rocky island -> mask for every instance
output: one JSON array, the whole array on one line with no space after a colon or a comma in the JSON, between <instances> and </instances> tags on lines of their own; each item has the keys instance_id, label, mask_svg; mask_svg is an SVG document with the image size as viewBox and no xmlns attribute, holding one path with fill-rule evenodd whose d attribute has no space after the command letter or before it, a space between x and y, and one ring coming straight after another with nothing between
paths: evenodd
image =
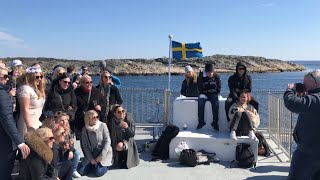
<instances>
[{"instance_id":1,"label":"rocky island","mask_svg":"<svg viewBox=\"0 0 320 180\"><path fill-rule=\"evenodd\" d=\"M216 71L220 73L229 73L235 71L236 62L242 61L247 65L247 69L251 72L257 72L261 73L268 72L278 72L301 71L305 69L303 65L296 64L289 62L276 59L268 59L263 57L249 56L223 55L215 55L211 56L207 56L199 59L190 58L185 60L173 60L171 64L171 75L180 75L184 73L184 67L188 65L192 66L195 71L198 72L200 68L203 68L205 63L212 63ZM166 75L168 72L168 58L159 58L155 59L109 59L105 60L109 69L113 74L122 76L129 75ZM26 67L27 67L34 63L39 62L44 70L49 73L55 65L60 64L65 67L72 65L76 66L77 69L84 65L88 67L91 74L99 73L99 62L102 60L72 60L48 58L41 58L12 57L8 58L4 58L3 60L8 66L13 59L20 59Z\"/></svg>"}]
</instances>

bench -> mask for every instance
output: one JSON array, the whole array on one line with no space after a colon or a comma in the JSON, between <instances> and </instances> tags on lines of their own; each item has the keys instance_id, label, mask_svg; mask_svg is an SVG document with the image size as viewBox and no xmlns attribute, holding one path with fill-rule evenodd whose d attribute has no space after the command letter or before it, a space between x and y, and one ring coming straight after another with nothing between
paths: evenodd
<instances>
[{"instance_id":1,"label":"bench","mask_svg":"<svg viewBox=\"0 0 320 180\"><path fill-rule=\"evenodd\" d=\"M225 111L225 102L226 98L219 97L219 124L220 130L219 132L215 132L210 124L211 124L212 120L212 115L211 104L208 100L205 105L205 114L204 118L206 125L202 129L198 130L196 128L198 124L198 103L197 98L183 97L177 97L173 104L173 124L179 127L180 131L178 135L170 142L169 150L169 154L170 158L178 158L175 149L181 140L187 143L189 148L193 148L197 151L202 149L208 152L214 152L221 161L231 161L235 159L235 155L236 147L238 143L245 143L249 144L252 149L254 153L256 162L258 157L258 140L253 140L246 136L237 137L238 140L230 139L230 129L229 131L230 122L227 122ZM185 124L187 127L186 129L182 129Z\"/></svg>"}]
</instances>

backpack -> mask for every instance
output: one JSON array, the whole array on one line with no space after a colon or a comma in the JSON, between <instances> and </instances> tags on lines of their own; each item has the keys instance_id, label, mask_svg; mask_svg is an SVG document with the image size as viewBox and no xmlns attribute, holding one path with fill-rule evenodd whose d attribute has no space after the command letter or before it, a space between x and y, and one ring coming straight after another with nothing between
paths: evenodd
<instances>
[{"instance_id":1,"label":"backpack","mask_svg":"<svg viewBox=\"0 0 320 180\"><path fill-rule=\"evenodd\" d=\"M270 156L271 152L270 148L262 133L259 131L255 131L255 135L258 139L259 140L258 149L258 155L264 156L266 157Z\"/></svg>"},{"instance_id":2,"label":"backpack","mask_svg":"<svg viewBox=\"0 0 320 180\"><path fill-rule=\"evenodd\" d=\"M201 151L196 152L194 149L184 149L183 151L182 149L180 156L179 155L179 160L180 164L185 165L192 167L196 167L194 166L202 164L208 165L210 164L209 155L207 154L212 154L214 153L209 153ZM215 153L214 154L215 156Z\"/></svg>"},{"instance_id":3,"label":"backpack","mask_svg":"<svg viewBox=\"0 0 320 180\"><path fill-rule=\"evenodd\" d=\"M197 155L195 150L193 149L184 149L183 151L182 149L181 155L180 153L179 160L180 164L185 165L187 165L191 167L194 167L198 164L197 159Z\"/></svg>"},{"instance_id":4,"label":"backpack","mask_svg":"<svg viewBox=\"0 0 320 180\"><path fill-rule=\"evenodd\" d=\"M250 147L250 145L245 143L241 143L236 146L236 159L235 161L239 167L244 168L248 168L255 167L256 165L254 154Z\"/></svg>"}]
</instances>

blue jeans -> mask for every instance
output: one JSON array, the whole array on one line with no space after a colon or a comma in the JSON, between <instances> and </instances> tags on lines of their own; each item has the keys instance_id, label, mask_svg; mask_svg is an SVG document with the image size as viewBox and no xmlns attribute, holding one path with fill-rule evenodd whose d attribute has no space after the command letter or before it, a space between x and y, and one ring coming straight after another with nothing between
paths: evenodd
<instances>
[{"instance_id":1,"label":"blue jeans","mask_svg":"<svg viewBox=\"0 0 320 180\"><path fill-rule=\"evenodd\" d=\"M292 158L289 174L287 179L290 180L309 180L314 174L319 172L320 168L320 158L317 152L310 153L302 152L298 147L294 152Z\"/></svg>"},{"instance_id":2,"label":"blue jeans","mask_svg":"<svg viewBox=\"0 0 320 180\"><path fill-rule=\"evenodd\" d=\"M73 170L76 170L78 166L80 159L80 151L76 149L75 150L73 153L74 154L72 159L70 160L72 163ZM68 150L67 153L66 151L60 159L61 163L62 161L66 161L68 160L68 156L69 152Z\"/></svg>"},{"instance_id":3,"label":"blue jeans","mask_svg":"<svg viewBox=\"0 0 320 180\"><path fill-rule=\"evenodd\" d=\"M98 177L102 176L109 170L109 166L102 166L99 162L96 167L90 163L84 166L80 163L79 166L78 170L79 174L83 176L89 174L89 172L93 169L95 169L95 175Z\"/></svg>"},{"instance_id":4,"label":"blue jeans","mask_svg":"<svg viewBox=\"0 0 320 180\"><path fill-rule=\"evenodd\" d=\"M207 96L207 99L198 97L198 118L199 124L204 124L204 110L206 101L210 101L212 105L213 122L219 123L218 122L218 116L219 104L218 95L214 94Z\"/></svg>"}]
</instances>

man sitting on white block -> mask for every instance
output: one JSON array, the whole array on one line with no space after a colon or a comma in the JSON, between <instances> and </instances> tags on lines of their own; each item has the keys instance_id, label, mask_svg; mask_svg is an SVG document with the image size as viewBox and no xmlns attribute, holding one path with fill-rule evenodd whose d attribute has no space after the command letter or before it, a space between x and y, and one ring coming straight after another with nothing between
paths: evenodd
<instances>
[{"instance_id":1,"label":"man sitting on white block","mask_svg":"<svg viewBox=\"0 0 320 180\"><path fill-rule=\"evenodd\" d=\"M198 98L198 119L199 123L196 129L200 129L206 124L204 120L204 110L206 101L210 101L212 105L213 120L211 124L214 129L214 130L219 131L218 119L219 107L219 103L218 96L220 92L221 88L221 83L220 76L215 72L212 64L207 63L205 66L205 72L203 72L203 75L207 74L206 75L205 77L202 76L200 71L198 82L199 97Z\"/></svg>"}]
</instances>

